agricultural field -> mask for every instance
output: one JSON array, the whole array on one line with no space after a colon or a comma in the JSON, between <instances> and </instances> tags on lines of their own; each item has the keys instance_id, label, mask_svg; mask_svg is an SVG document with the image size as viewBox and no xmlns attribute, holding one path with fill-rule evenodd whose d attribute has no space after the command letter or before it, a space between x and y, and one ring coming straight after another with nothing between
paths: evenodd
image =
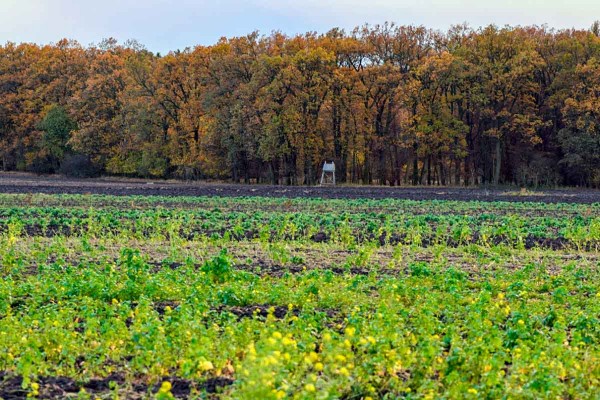
<instances>
[{"instance_id":1,"label":"agricultural field","mask_svg":"<svg viewBox=\"0 0 600 400\"><path fill-rule=\"evenodd\" d=\"M481 399L600 399L600 202L572 203L558 202L418 200L396 199L345 199L253 197L117 196L97 194L21 194L0 194L0 398L167 399L175 398L256 399Z\"/></svg>"}]
</instances>

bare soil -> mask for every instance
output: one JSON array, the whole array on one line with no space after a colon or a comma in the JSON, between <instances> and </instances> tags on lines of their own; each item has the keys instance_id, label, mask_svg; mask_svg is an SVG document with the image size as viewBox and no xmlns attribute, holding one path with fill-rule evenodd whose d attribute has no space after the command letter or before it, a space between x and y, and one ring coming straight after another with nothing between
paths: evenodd
<instances>
[{"instance_id":1,"label":"bare soil","mask_svg":"<svg viewBox=\"0 0 600 400\"><path fill-rule=\"evenodd\" d=\"M123 373L114 373L105 378L97 378L84 382L79 382L71 378L59 376L43 376L37 378L40 389L37 398L44 399L78 398L77 393L82 389L98 397L107 398L112 398L114 392L111 388L111 382L122 388L118 392L123 398L138 399L148 397L148 393L157 393L161 383L150 384L143 379L139 379L131 385L126 385L126 379ZM215 393L232 384L234 380L229 377L222 376L208 379L200 382L174 377L165 377L165 381L171 382L172 386L171 392L175 398L188 398L192 389L209 393ZM28 391L22 388L23 377L4 371L0 371L0 398L7 400L12 399L23 399L28 397Z\"/></svg>"},{"instance_id":2,"label":"bare soil","mask_svg":"<svg viewBox=\"0 0 600 400\"><path fill-rule=\"evenodd\" d=\"M371 186L337 186L333 187L301 186L247 185L235 184L186 182L111 178L89 179L76 179L57 176L40 176L23 173L0 173L0 193L86 194L168 196L211 196L234 197L259 196L281 198L311 198L352 199L359 198L382 199L387 198L421 200L496 201L557 203L561 202L589 204L600 202L600 191L585 189L559 189L521 192L514 189L499 189L440 187L393 187Z\"/></svg>"}]
</instances>

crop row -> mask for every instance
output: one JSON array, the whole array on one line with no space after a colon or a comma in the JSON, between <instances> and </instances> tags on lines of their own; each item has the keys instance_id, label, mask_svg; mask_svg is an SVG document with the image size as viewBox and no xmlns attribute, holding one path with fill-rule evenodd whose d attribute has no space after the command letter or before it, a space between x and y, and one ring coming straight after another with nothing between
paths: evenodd
<instances>
[{"instance_id":1,"label":"crop row","mask_svg":"<svg viewBox=\"0 0 600 400\"><path fill-rule=\"evenodd\" d=\"M404 244L422 246L441 244L455 246L475 243L484 246L503 244L523 248L538 247L588 249L597 249L600 245L600 216L566 218L531 218L514 215L481 214L477 216L463 215L419 215L368 213L331 213L324 215L311 213L247 212L223 212L219 210L176 210L168 209L146 210L126 210L104 209L95 210L48 208L12 208L0 209L0 232L9 235L50 236L61 235L70 236L181 239L214 238L232 240L291 241L326 241L349 245L371 241L383 244Z\"/></svg>"},{"instance_id":2,"label":"crop row","mask_svg":"<svg viewBox=\"0 0 600 400\"><path fill-rule=\"evenodd\" d=\"M121 210L164 208L168 209L209 210L257 212L314 213L339 213L339 209L349 213L392 213L420 215L424 214L447 215L479 215L483 214L510 215L515 214L528 217L553 217L600 216L600 202L592 204L580 204L558 203L554 204L523 202L495 202L431 200L423 201L388 199L358 199L344 200L311 198L307 199L296 199L256 197L171 197L149 196L67 195L25 194L21 195L7 194L0 194L0 208L21 207L51 207L89 210L87 209L109 208Z\"/></svg>"}]
</instances>

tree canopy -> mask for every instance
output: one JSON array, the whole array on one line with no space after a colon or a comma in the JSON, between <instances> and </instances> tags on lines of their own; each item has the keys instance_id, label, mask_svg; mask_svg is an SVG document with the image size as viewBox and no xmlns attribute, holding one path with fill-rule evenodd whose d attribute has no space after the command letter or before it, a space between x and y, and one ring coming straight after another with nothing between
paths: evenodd
<instances>
[{"instance_id":1,"label":"tree canopy","mask_svg":"<svg viewBox=\"0 0 600 400\"><path fill-rule=\"evenodd\" d=\"M546 27L482 27L455 26L445 32L390 23L358 27L349 33L337 28L323 34L285 35L279 32L264 37L255 32L246 36L220 40L215 45L189 48L162 56L149 51L133 40L120 44L112 38L86 48L68 39L49 45L7 43L0 47L0 153L3 170L64 171L64 159L78 157L102 173L146 177L210 178L285 184L315 184L324 160L335 160L341 182L372 184L458 184L579 185L600 187L600 42L598 22L588 30L553 30Z\"/></svg>"}]
</instances>

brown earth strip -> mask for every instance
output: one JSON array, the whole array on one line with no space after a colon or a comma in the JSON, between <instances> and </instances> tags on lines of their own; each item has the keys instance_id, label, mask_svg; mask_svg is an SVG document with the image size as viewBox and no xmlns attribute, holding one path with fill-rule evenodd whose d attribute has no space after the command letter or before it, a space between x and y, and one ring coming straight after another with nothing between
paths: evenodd
<instances>
[{"instance_id":1,"label":"brown earth strip","mask_svg":"<svg viewBox=\"0 0 600 400\"><path fill-rule=\"evenodd\" d=\"M282 198L315 198L348 199L360 198L379 199L441 200L531 202L558 203L563 202L588 204L600 202L600 190L546 190L542 192L528 192L521 194L513 190L443 187L383 187L377 186L297 187L289 187L266 185L217 184L211 183L188 183L157 181L107 179L75 179L56 176L38 176L27 174L17 174L5 173L0 175L0 193L90 194L165 196L206 196L237 197L258 196Z\"/></svg>"},{"instance_id":2,"label":"brown earth strip","mask_svg":"<svg viewBox=\"0 0 600 400\"><path fill-rule=\"evenodd\" d=\"M71 397L77 397L77 393L82 389L97 396L108 395L113 392L112 385L118 385L121 398L137 399L146 397L150 393L158 393L161 383L148 384L142 379L137 379L133 382L128 382L124 374L117 372L103 378L94 378L87 381L79 382L69 377L55 376L38 377L35 381L39 386L39 395L35 398L46 399L59 399ZM175 398L188 398L192 390L209 393L216 393L222 388L233 384L234 380L226 376L215 377L202 381L194 381L173 376L163 378L161 382L168 381L172 384L171 392ZM22 388L23 377L4 371L0 371L0 397L4 400L26 399L29 391Z\"/></svg>"}]
</instances>

